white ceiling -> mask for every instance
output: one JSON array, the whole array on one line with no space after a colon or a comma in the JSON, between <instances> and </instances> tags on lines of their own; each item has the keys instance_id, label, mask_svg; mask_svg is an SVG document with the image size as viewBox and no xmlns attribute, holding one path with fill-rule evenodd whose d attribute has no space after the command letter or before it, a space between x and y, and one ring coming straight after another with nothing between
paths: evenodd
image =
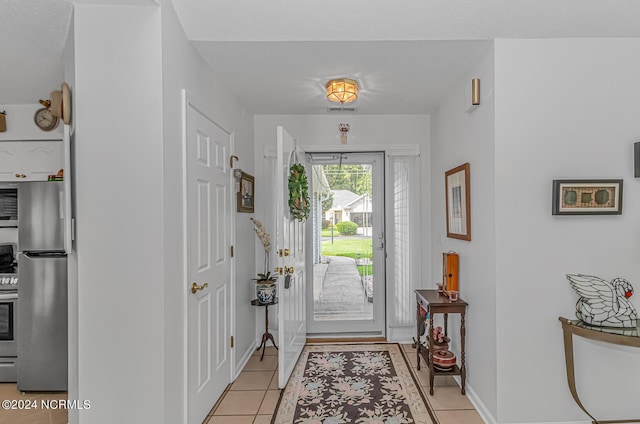
<instances>
[{"instance_id":1,"label":"white ceiling","mask_svg":"<svg viewBox=\"0 0 640 424\"><path fill-rule=\"evenodd\" d=\"M63 81L63 69L62 54L70 23L72 5L62 0L0 0L0 104L25 104L38 103L38 99L48 99L51 91L59 90Z\"/></svg>"},{"instance_id":2,"label":"white ceiling","mask_svg":"<svg viewBox=\"0 0 640 424\"><path fill-rule=\"evenodd\" d=\"M256 114L316 114L327 113L327 107L340 107L339 103L330 103L325 96L325 83L332 78L348 77L357 80L361 86L358 100L344 106L356 107L359 114L405 114L428 113L434 109L453 84L461 80L467 70L480 59L491 45L485 41L385 41L381 42L193 42L213 70L237 95L241 103Z\"/></svg>"},{"instance_id":3,"label":"white ceiling","mask_svg":"<svg viewBox=\"0 0 640 424\"><path fill-rule=\"evenodd\" d=\"M330 104L324 97L324 84L332 77L352 77L362 84L361 97L353 104L360 113L429 113L451 87L460 81L490 46L490 40L497 38L615 37L640 37L640 0L405 0L398 2L383 0L326 0L319 2L292 0L267 1L261 0L172 0L186 33L222 82L236 93L241 103L251 112L262 114L306 114L325 113ZM69 25L72 5L66 0L0 0L0 104L34 103L59 87L63 79L62 52ZM125 4L125 0L76 0L72 2ZM153 0L136 0L136 4L153 4Z\"/></svg>"}]
</instances>

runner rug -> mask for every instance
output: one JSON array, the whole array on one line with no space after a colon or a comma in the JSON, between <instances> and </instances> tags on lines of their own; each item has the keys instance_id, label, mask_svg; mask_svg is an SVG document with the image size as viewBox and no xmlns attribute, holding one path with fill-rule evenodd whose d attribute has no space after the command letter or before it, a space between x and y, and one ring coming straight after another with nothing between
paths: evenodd
<instances>
[{"instance_id":1,"label":"runner rug","mask_svg":"<svg viewBox=\"0 0 640 424\"><path fill-rule=\"evenodd\" d=\"M305 347L283 392L271 424L289 424L294 423L317 424L368 423L403 424L407 423L428 424L433 423L432 414L411 372L410 367L399 344L337 345L309 345Z\"/></svg>"}]
</instances>

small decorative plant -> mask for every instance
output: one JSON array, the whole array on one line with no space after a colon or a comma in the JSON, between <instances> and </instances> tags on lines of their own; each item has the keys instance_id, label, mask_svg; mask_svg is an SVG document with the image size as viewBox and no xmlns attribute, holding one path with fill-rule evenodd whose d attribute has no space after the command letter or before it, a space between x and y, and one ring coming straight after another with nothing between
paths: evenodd
<instances>
[{"instance_id":1,"label":"small decorative plant","mask_svg":"<svg viewBox=\"0 0 640 424\"><path fill-rule=\"evenodd\" d=\"M272 274L269 270L269 258L271 245L270 242L270 234L265 231L263 224L258 219L250 218L254 225L254 230L258 238L261 242L263 246L264 250L264 272L256 274L258 278L254 278L253 280L259 282L267 282L272 283L277 280L277 276Z\"/></svg>"},{"instance_id":2,"label":"small decorative plant","mask_svg":"<svg viewBox=\"0 0 640 424\"><path fill-rule=\"evenodd\" d=\"M443 333L442 327L438 326L433 329L433 343L438 344L442 344L447 343L451 340Z\"/></svg>"}]
</instances>

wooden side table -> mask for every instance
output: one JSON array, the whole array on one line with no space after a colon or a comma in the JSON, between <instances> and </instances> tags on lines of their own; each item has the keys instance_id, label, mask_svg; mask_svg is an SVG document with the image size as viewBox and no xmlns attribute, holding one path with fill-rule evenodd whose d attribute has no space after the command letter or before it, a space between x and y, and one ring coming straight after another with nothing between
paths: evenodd
<instances>
[{"instance_id":1,"label":"wooden side table","mask_svg":"<svg viewBox=\"0 0 640 424\"><path fill-rule=\"evenodd\" d=\"M273 302L269 303L262 303L255 299L251 301L251 304L255 306L265 306L265 332L262 336L262 340L260 346L255 350L260 350L262 347L262 354L260 360L261 362L263 359L266 347L267 341L270 340L275 348L278 349L273 336L269 331L268 307L278 303L277 297Z\"/></svg>"},{"instance_id":2,"label":"wooden side table","mask_svg":"<svg viewBox=\"0 0 640 424\"><path fill-rule=\"evenodd\" d=\"M640 422L640 418L636 419L618 420L596 420L586 409L580 400L576 389L574 364L573 339L573 335L579 336L585 338L619 345L640 347L640 328L631 329L627 328L621 328L599 327L589 326L578 320L572 320L562 317L558 317L562 324L564 344L565 361L568 385L573 398L577 405L591 418L593 423L597 424L602 423L623 423Z\"/></svg>"},{"instance_id":3,"label":"wooden side table","mask_svg":"<svg viewBox=\"0 0 640 424\"><path fill-rule=\"evenodd\" d=\"M437 290L419 289L415 290L417 307L416 312L417 336L416 342L417 360L417 369L420 370L420 357L422 356L429 369L430 373L429 379L430 383L430 394L434 395L434 377L436 374L441 375L460 375L461 379L461 393L465 395L466 369L465 346L465 340L466 330L465 323L466 307L469 305L459 297L456 301L452 301L446 296ZM433 356L434 346L432 345L433 337L433 318L436 313L444 313L444 331L447 336L448 317L449 313L459 313L461 318L460 326L461 346L459 359L460 365L455 365L452 370L446 371L435 369L433 361ZM427 340L428 345L423 347L420 338L420 321L421 319L420 312L421 307L429 314L429 331Z\"/></svg>"}]
</instances>

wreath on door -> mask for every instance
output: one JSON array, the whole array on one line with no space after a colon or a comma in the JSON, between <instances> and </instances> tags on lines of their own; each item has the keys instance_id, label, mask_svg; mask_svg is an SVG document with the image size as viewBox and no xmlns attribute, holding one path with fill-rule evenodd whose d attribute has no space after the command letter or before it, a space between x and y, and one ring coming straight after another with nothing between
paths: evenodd
<instances>
[{"instance_id":1,"label":"wreath on door","mask_svg":"<svg viewBox=\"0 0 640 424\"><path fill-rule=\"evenodd\" d=\"M293 218L302 221L308 217L310 212L310 206L308 190L308 182L305 168L301 163L296 163L290 166L290 173L288 182L289 196L289 201L288 203L290 212Z\"/></svg>"}]
</instances>

